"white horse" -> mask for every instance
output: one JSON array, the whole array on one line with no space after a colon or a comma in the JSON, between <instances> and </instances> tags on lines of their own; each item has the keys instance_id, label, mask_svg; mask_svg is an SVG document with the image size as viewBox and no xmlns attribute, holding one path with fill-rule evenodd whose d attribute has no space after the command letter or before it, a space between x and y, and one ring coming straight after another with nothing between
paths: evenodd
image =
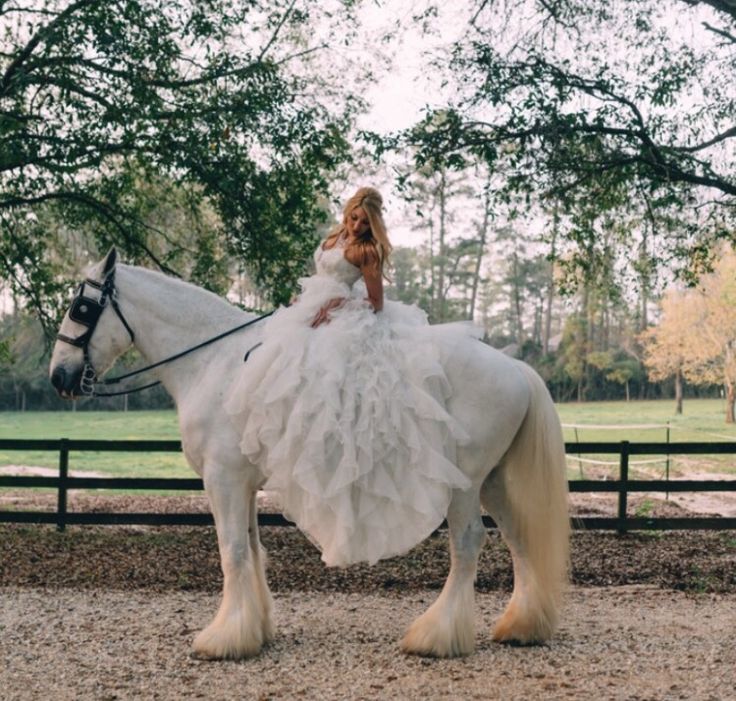
<instances>
[{"instance_id":1,"label":"white horse","mask_svg":"<svg viewBox=\"0 0 736 701\"><path fill-rule=\"evenodd\" d=\"M442 359L453 390L448 409L471 436L471 443L458 449L458 465L472 481L472 488L454 493L447 514L452 565L443 590L433 605L409 626L400 646L407 653L444 657L470 654L475 648L474 586L478 557L486 536L481 516L481 504L498 525L513 557L514 587L510 602L493 629L494 640L530 643L548 640L557 627L560 601L567 580L569 529L564 445L557 415L544 383L531 368L471 339ZM259 342L260 323L155 370L177 405L184 455L203 480L215 521L224 580L222 602L214 620L193 640L194 653L206 658L240 658L256 655L273 636L272 599L265 576L265 555L259 540L255 494L265 477L240 454L238 431L222 408L231 381L243 361L244 352ZM132 343L150 364L248 320L249 316L213 294L195 286L145 269L117 264L114 248L103 261L89 269L87 282L64 319L50 364L50 379L62 397L79 397L93 367L100 376Z\"/></svg>"}]
</instances>

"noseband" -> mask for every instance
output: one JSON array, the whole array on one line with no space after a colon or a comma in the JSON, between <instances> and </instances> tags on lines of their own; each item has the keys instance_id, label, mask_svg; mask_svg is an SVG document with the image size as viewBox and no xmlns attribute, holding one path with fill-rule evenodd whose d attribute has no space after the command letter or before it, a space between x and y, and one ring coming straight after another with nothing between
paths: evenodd
<instances>
[{"instance_id":1,"label":"noseband","mask_svg":"<svg viewBox=\"0 0 736 701\"><path fill-rule=\"evenodd\" d=\"M82 349L84 359L84 363L80 385L81 393L88 396L94 395L94 387L97 380L97 376L89 354L89 345L100 318L105 308L109 303L129 334L132 342L136 336L122 313L117 302L117 293L114 282L114 269L107 276L102 283L89 279L81 283L76 293L69 310L69 318L77 323L87 327L87 331L76 337L71 337L61 333L57 333L57 339L63 342Z\"/></svg>"}]
</instances>

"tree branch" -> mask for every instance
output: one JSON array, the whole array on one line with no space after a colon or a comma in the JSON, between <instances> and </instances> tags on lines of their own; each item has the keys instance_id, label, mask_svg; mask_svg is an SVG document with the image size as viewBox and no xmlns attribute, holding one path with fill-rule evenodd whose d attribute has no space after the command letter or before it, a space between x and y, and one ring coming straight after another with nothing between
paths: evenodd
<instances>
[{"instance_id":1,"label":"tree branch","mask_svg":"<svg viewBox=\"0 0 736 701\"><path fill-rule=\"evenodd\" d=\"M98 2L101 0L79 0L67 7L55 17L52 21L40 28L21 51L17 55L7 68L0 83L0 96L7 94L9 90L14 74L18 71L24 62L30 57L33 52L47 37L51 35L54 29L81 8Z\"/></svg>"},{"instance_id":2,"label":"tree branch","mask_svg":"<svg viewBox=\"0 0 736 701\"><path fill-rule=\"evenodd\" d=\"M280 66L290 61L310 54L324 49L328 47L328 44L320 44L320 45L292 54L281 59L274 64L276 66Z\"/></svg>"},{"instance_id":3,"label":"tree branch","mask_svg":"<svg viewBox=\"0 0 736 701\"><path fill-rule=\"evenodd\" d=\"M709 31L725 38L731 43L736 43L736 37L728 32L726 30L714 27L707 22L702 22L702 26Z\"/></svg>"},{"instance_id":4,"label":"tree branch","mask_svg":"<svg viewBox=\"0 0 736 701\"><path fill-rule=\"evenodd\" d=\"M736 126L735 126L715 136L707 141L697 145L689 147L667 147L668 149L681 152L692 153L702 150L722 141L736 136Z\"/></svg>"},{"instance_id":5,"label":"tree branch","mask_svg":"<svg viewBox=\"0 0 736 701\"><path fill-rule=\"evenodd\" d=\"M53 201L66 201L81 204L95 211L115 226L125 240L140 248L162 271L177 277L181 277L179 273L165 264L142 242L131 236L131 232L121 220L129 216L110 205L82 192L60 190L31 197L12 197L0 200L0 209L6 209ZM135 223L156 231L156 229L136 219Z\"/></svg>"},{"instance_id":6,"label":"tree branch","mask_svg":"<svg viewBox=\"0 0 736 701\"><path fill-rule=\"evenodd\" d=\"M297 0L293 0L282 16L274 31L269 39L260 52L257 59L258 64L262 62L266 54L277 38L283 26L295 7Z\"/></svg>"}]
</instances>

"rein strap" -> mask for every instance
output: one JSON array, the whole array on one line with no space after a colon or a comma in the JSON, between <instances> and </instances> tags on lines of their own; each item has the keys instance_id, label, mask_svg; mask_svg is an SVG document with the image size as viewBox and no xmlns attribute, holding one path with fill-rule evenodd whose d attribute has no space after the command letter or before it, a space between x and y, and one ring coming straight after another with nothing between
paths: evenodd
<instances>
[{"instance_id":1,"label":"rein strap","mask_svg":"<svg viewBox=\"0 0 736 701\"><path fill-rule=\"evenodd\" d=\"M143 367L113 378L107 378L100 381L99 383L107 386L116 384L124 380L138 375L174 361L222 339L254 324L272 315L274 310L242 324L189 348L147 366ZM124 394L128 392L120 392L113 394L96 394L96 396L115 396L118 394ZM153 383L140 389L144 389L159 383ZM135 389L129 392L140 391Z\"/></svg>"}]
</instances>

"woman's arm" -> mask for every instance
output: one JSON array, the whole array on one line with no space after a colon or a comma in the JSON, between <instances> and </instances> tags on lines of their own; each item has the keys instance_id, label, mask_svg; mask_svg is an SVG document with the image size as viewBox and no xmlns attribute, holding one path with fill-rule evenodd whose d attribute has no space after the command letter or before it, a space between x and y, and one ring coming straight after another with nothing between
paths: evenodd
<instances>
[{"instance_id":1,"label":"woman's arm","mask_svg":"<svg viewBox=\"0 0 736 701\"><path fill-rule=\"evenodd\" d=\"M362 265L361 271L363 275L368 295L368 300L373 307L375 312L383 310L383 280L380 267L373 264Z\"/></svg>"}]
</instances>

